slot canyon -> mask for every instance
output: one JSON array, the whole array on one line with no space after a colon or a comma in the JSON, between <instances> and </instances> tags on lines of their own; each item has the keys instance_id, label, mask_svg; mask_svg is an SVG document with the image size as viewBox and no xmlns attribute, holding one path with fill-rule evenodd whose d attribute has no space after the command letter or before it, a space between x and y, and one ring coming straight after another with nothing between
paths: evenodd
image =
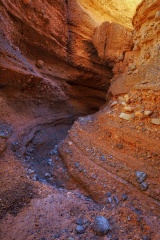
<instances>
[{"instance_id":1,"label":"slot canyon","mask_svg":"<svg viewBox=\"0 0 160 240\"><path fill-rule=\"evenodd\" d=\"M4 0L0 0L0 151L0 240L7 240L156 240L160 240L160 0Z\"/></svg>"}]
</instances>

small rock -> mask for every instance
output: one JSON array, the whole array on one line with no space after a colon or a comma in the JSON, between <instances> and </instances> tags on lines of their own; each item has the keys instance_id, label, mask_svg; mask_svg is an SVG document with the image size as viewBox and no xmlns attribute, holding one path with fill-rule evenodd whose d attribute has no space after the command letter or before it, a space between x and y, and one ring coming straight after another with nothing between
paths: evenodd
<instances>
[{"instance_id":1,"label":"small rock","mask_svg":"<svg viewBox=\"0 0 160 240\"><path fill-rule=\"evenodd\" d=\"M113 198L116 204L118 205L119 204L119 200L118 197L114 196L113 197Z\"/></svg>"},{"instance_id":2,"label":"small rock","mask_svg":"<svg viewBox=\"0 0 160 240\"><path fill-rule=\"evenodd\" d=\"M36 65L37 67L42 68L44 65L44 61L40 60L37 60Z\"/></svg>"},{"instance_id":3,"label":"small rock","mask_svg":"<svg viewBox=\"0 0 160 240\"><path fill-rule=\"evenodd\" d=\"M113 101L110 106L112 107L118 104L118 101Z\"/></svg>"},{"instance_id":4,"label":"small rock","mask_svg":"<svg viewBox=\"0 0 160 240\"><path fill-rule=\"evenodd\" d=\"M79 217L81 218L77 219L76 223L81 226L82 225L84 224L84 220L83 217Z\"/></svg>"},{"instance_id":5,"label":"small rock","mask_svg":"<svg viewBox=\"0 0 160 240\"><path fill-rule=\"evenodd\" d=\"M124 109L126 112L134 112L134 107L130 106L125 106Z\"/></svg>"},{"instance_id":6,"label":"small rock","mask_svg":"<svg viewBox=\"0 0 160 240\"><path fill-rule=\"evenodd\" d=\"M106 202L107 203L112 203L112 198L110 197L109 196Z\"/></svg>"},{"instance_id":7,"label":"small rock","mask_svg":"<svg viewBox=\"0 0 160 240\"><path fill-rule=\"evenodd\" d=\"M48 165L51 166L52 164L52 159L50 157L47 161Z\"/></svg>"},{"instance_id":8,"label":"small rock","mask_svg":"<svg viewBox=\"0 0 160 240\"><path fill-rule=\"evenodd\" d=\"M122 201L124 201L128 199L127 193L126 195L125 193L121 195L123 196L121 197Z\"/></svg>"},{"instance_id":9,"label":"small rock","mask_svg":"<svg viewBox=\"0 0 160 240\"><path fill-rule=\"evenodd\" d=\"M124 106L127 106L126 102L122 102L120 103Z\"/></svg>"},{"instance_id":10,"label":"small rock","mask_svg":"<svg viewBox=\"0 0 160 240\"><path fill-rule=\"evenodd\" d=\"M145 110L144 113L145 116L149 116L152 115L153 112L150 110Z\"/></svg>"},{"instance_id":11,"label":"small rock","mask_svg":"<svg viewBox=\"0 0 160 240\"><path fill-rule=\"evenodd\" d=\"M17 142L12 142L11 147L11 148L15 153L17 151L19 147L19 143Z\"/></svg>"},{"instance_id":12,"label":"small rock","mask_svg":"<svg viewBox=\"0 0 160 240\"><path fill-rule=\"evenodd\" d=\"M27 148L27 152L32 153L33 153L34 149L35 148L29 147Z\"/></svg>"},{"instance_id":13,"label":"small rock","mask_svg":"<svg viewBox=\"0 0 160 240\"><path fill-rule=\"evenodd\" d=\"M160 19L160 11L157 11L155 15L155 19Z\"/></svg>"},{"instance_id":14,"label":"small rock","mask_svg":"<svg viewBox=\"0 0 160 240\"><path fill-rule=\"evenodd\" d=\"M130 103L130 98L128 94L127 93L124 97L126 103Z\"/></svg>"},{"instance_id":15,"label":"small rock","mask_svg":"<svg viewBox=\"0 0 160 240\"><path fill-rule=\"evenodd\" d=\"M111 195L111 192L108 192L106 193L107 197L111 197L112 193Z\"/></svg>"},{"instance_id":16,"label":"small rock","mask_svg":"<svg viewBox=\"0 0 160 240\"><path fill-rule=\"evenodd\" d=\"M97 176L96 174L92 174L91 176L94 180L95 178L96 180Z\"/></svg>"},{"instance_id":17,"label":"small rock","mask_svg":"<svg viewBox=\"0 0 160 240\"><path fill-rule=\"evenodd\" d=\"M84 233L84 229L85 230L83 226L79 225L76 227L76 231L79 235L80 234Z\"/></svg>"},{"instance_id":18,"label":"small rock","mask_svg":"<svg viewBox=\"0 0 160 240\"><path fill-rule=\"evenodd\" d=\"M131 114L122 113L118 116L122 119L126 119L125 120L129 121L133 120L134 116L135 115Z\"/></svg>"},{"instance_id":19,"label":"small rock","mask_svg":"<svg viewBox=\"0 0 160 240\"><path fill-rule=\"evenodd\" d=\"M70 141L68 143L70 146L74 143Z\"/></svg>"},{"instance_id":20,"label":"small rock","mask_svg":"<svg viewBox=\"0 0 160 240\"><path fill-rule=\"evenodd\" d=\"M5 132L0 132L0 138L7 138L5 139L9 138L8 134L3 133Z\"/></svg>"},{"instance_id":21,"label":"small rock","mask_svg":"<svg viewBox=\"0 0 160 240\"><path fill-rule=\"evenodd\" d=\"M78 169L80 165L77 161L75 164L76 169L77 167Z\"/></svg>"},{"instance_id":22,"label":"small rock","mask_svg":"<svg viewBox=\"0 0 160 240\"><path fill-rule=\"evenodd\" d=\"M104 155L103 154L100 158L101 161L105 161L106 159Z\"/></svg>"},{"instance_id":23,"label":"small rock","mask_svg":"<svg viewBox=\"0 0 160 240\"><path fill-rule=\"evenodd\" d=\"M135 64L130 64L128 68L128 71L133 71L137 69L135 68L137 68Z\"/></svg>"},{"instance_id":24,"label":"small rock","mask_svg":"<svg viewBox=\"0 0 160 240\"><path fill-rule=\"evenodd\" d=\"M107 234L110 229L110 225L109 224L108 219L104 218L106 217L101 216L97 216L94 221L92 227L95 232L99 235L103 235Z\"/></svg>"},{"instance_id":25,"label":"small rock","mask_svg":"<svg viewBox=\"0 0 160 240\"><path fill-rule=\"evenodd\" d=\"M151 124L152 123L156 125L160 125L160 118L152 118L151 120Z\"/></svg>"},{"instance_id":26,"label":"small rock","mask_svg":"<svg viewBox=\"0 0 160 240\"><path fill-rule=\"evenodd\" d=\"M143 181L147 178L147 174L143 172L139 171L137 171L136 174L136 178L138 183L140 183L145 182Z\"/></svg>"},{"instance_id":27,"label":"small rock","mask_svg":"<svg viewBox=\"0 0 160 240\"><path fill-rule=\"evenodd\" d=\"M140 186L142 190L142 191L146 191L148 188L148 184L146 182L142 182L140 185Z\"/></svg>"},{"instance_id":28,"label":"small rock","mask_svg":"<svg viewBox=\"0 0 160 240\"><path fill-rule=\"evenodd\" d=\"M32 174L36 171L32 169L28 169L28 173L31 174Z\"/></svg>"},{"instance_id":29,"label":"small rock","mask_svg":"<svg viewBox=\"0 0 160 240\"><path fill-rule=\"evenodd\" d=\"M45 177L51 177L49 173L45 173Z\"/></svg>"}]
</instances>

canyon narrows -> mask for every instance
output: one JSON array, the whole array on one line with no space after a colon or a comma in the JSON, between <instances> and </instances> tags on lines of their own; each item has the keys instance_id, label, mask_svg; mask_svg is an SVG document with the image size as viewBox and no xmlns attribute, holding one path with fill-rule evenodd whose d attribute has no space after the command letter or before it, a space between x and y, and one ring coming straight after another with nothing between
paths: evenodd
<instances>
[{"instance_id":1,"label":"canyon narrows","mask_svg":"<svg viewBox=\"0 0 160 240\"><path fill-rule=\"evenodd\" d=\"M67 239L72 240L86 239L135 240L160 240L160 103L160 17L159 0L128 1L102 0L43 0L0 0L0 107L1 111L0 122L0 240L33 240Z\"/></svg>"}]
</instances>

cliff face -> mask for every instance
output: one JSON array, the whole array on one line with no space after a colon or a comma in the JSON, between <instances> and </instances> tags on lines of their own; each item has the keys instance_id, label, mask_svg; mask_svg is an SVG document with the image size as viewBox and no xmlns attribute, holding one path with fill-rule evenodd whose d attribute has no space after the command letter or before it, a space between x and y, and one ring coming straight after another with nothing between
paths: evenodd
<instances>
[{"instance_id":1,"label":"cliff face","mask_svg":"<svg viewBox=\"0 0 160 240\"><path fill-rule=\"evenodd\" d=\"M80 112L88 111L92 107L96 109L104 102L105 96L104 91L108 90L109 82L113 75L110 67L104 66L103 62L98 58L92 42L92 38L95 26L92 20L78 5L76 1L57 1L53 3L52 1L46 1L43 3L35 1L30 1L26 3L22 1L1 1L2 18L1 25L1 51L3 55L3 59L1 62L1 84L6 86L10 85L24 90L32 88L40 88L35 92L43 95L43 85L47 85L48 93L54 99L66 102L66 99L70 94L71 102L68 106ZM75 85L69 83L79 85L83 90L82 98L87 102L87 98L91 99L88 105L82 104L82 109L78 110L76 106L79 101L76 96L78 91ZM57 85L57 93L55 97L52 89ZM97 96L97 103L93 101L95 96ZM66 91L59 85L65 85ZM6 74L5 69L7 69L7 77Z\"/></svg>"},{"instance_id":2,"label":"cliff face","mask_svg":"<svg viewBox=\"0 0 160 240\"><path fill-rule=\"evenodd\" d=\"M159 166L160 146L159 142L160 134L160 35L160 21L159 0L144 0L138 7L133 18L136 7L140 1L120 1L58 0L54 1L48 0L43 1L31 0L1 0L0 5L0 105L1 112L0 123L0 152L2 160L0 164L0 171L3 180L0 189L1 198L0 203L0 217L4 217L7 212L15 214L37 194L37 189L45 188L42 192L54 191L38 182L44 182L55 186L73 189L81 187L108 210L104 214L114 216L111 221L115 229L112 234L108 235L109 239L137 239L159 239L158 230L159 224L158 219L160 200L160 177ZM92 239L89 227L87 238ZM77 201L78 197L67 205L71 205ZM22 240L27 236L22 234ZM70 195L64 195L66 199ZM58 143L65 138L64 142ZM68 235L63 238L67 239Z\"/></svg>"}]
</instances>

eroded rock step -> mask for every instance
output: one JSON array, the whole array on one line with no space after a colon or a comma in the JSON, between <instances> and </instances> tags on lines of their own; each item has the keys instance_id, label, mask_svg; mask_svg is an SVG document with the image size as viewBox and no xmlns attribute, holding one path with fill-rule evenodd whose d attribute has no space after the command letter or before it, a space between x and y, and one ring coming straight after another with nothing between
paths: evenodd
<instances>
[{"instance_id":1,"label":"eroded rock step","mask_svg":"<svg viewBox=\"0 0 160 240\"><path fill-rule=\"evenodd\" d=\"M113 189L112 187L116 189L116 181L119 188L124 189L124 186L126 189L133 188L137 193L141 191L150 197L159 201L159 171L158 167L159 159L159 150L155 140L150 138L147 143L145 134L136 134L124 125L120 132L119 129L119 125L115 123L110 115L106 113L99 118L101 119L95 117L91 118L90 117L82 119L78 122L76 122L64 144L62 144L60 151L72 175L77 179L79 178L85 187L97 197L100 197L105 194L107 188ZM142 181L138 182L136 175L138 171L144 172L146 177ZM153 170L153 165L154 167L154 173Z\"/></svg>"}]
</instances>

